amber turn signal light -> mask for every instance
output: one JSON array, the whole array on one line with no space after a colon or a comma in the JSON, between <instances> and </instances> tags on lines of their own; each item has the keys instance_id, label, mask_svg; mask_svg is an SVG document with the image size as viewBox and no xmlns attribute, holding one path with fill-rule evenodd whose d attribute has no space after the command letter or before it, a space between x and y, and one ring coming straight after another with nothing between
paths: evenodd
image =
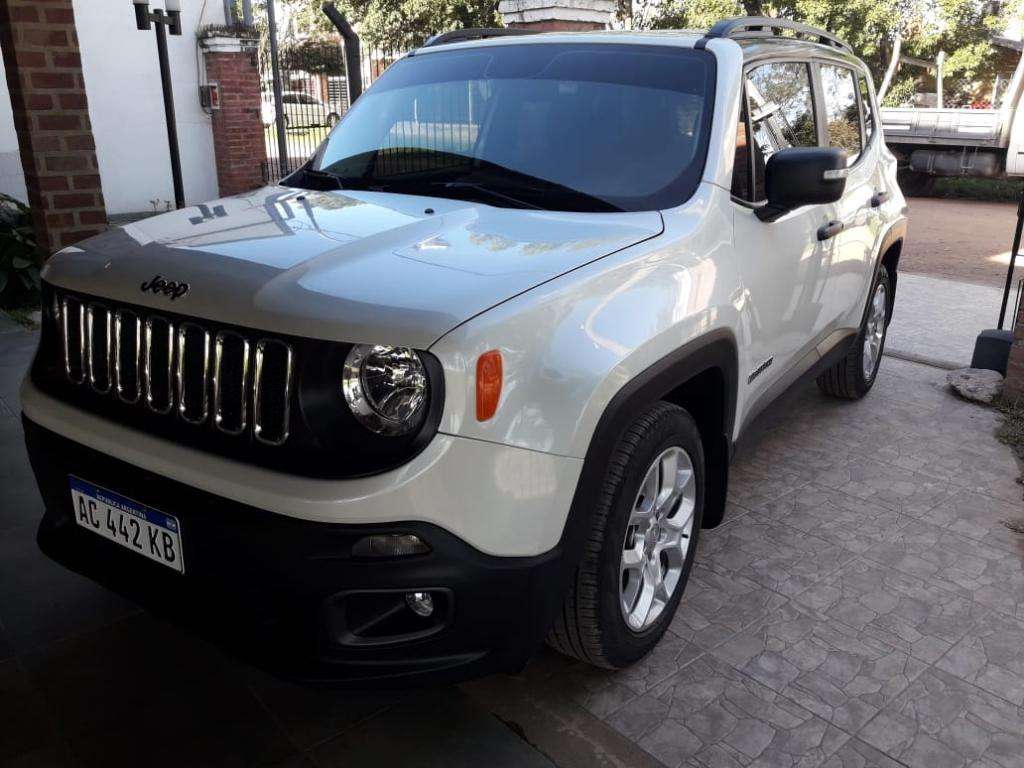
<instances>
[{"instance_id":1,"label":"amber turn signal light","mask_svg":"<svg viewBox=\"0 0 1024 768\"><path fill-rule=\"evenodd\" d=\"M476 417L478 421L486 421L493 417L497 409L501 393L503 377L503 366L501 353L497 350L491 350L483 354L478 358L476 370Z\"/></svg>"}]
</instances>

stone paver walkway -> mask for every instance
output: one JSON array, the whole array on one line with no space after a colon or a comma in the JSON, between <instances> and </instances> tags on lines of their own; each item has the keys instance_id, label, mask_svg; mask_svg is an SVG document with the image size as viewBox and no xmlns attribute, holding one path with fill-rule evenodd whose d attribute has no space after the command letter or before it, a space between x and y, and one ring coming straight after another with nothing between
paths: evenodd
<instances>
[{"instance_id":1,"label":"stone paver walkway","mask_svg":"<svg viewBox=\"0 0 1024 768\"><path fill-rule=\"evenodd\" d=\"M1024 768L1024 540L1000 523L1024 515L1016 459L993 436L999 416L948 393L941 370L886 357L874 392L858 404L826 399L810 384L775 408L736 456L727 523L702 535L698 560L680 610L657 650L634 668L616 673L585 667L546 649L522 672L429 691L344 693L302 688L267 677L41 557L33 538L41 508L20 443L15 390L33 347L34 335L17 331L0 337L0 765L182 765L403 766L758 766L851 768L872 766Z\"/></svg>"}]
</instances>

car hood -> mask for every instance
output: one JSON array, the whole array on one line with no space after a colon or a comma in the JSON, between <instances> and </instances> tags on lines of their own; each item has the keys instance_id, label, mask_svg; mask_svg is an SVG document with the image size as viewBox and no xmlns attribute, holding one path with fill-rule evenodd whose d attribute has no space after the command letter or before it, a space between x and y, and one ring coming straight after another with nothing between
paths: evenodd
<instances>
[{"instance_id":1,"label":"car hood","mask_svg":"<svg viewBox=\"0 0 1024 768\"><path fill-rule=\"evenodd\" d=\"M465 201L361 191L319 192L272 187L252 193L159 215L106 232L60 252L48 261L42 277L54 285L117 301L254 328L307 337L426 348L458 324L515 295L601 257L659 234L664 226L659 213L570 213L501 208ZM140 289L156 278L190 285L187 293L173 297Z\"/></svg>"}]
</instances>

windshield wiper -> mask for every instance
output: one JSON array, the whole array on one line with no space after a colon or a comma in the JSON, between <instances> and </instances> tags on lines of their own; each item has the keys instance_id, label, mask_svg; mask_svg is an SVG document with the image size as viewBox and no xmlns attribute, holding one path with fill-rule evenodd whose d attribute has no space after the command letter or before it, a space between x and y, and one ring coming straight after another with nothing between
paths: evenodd
<instances>
[{"instance_id":1,"label":"windshield wiper","mask_svg":"<svg viewBox=\"0 0 1024 768\"><path fill-rule=\"evenodd\" d=\"M516 207L542 210L541 206L529 202L505 193L484 184L475 182L452 180L454 181L430 182L425 186L433 188L440 187L447 189L463 189L470 190L484 194L494 199L501 200Z\"/></svg>"}]
</instances>

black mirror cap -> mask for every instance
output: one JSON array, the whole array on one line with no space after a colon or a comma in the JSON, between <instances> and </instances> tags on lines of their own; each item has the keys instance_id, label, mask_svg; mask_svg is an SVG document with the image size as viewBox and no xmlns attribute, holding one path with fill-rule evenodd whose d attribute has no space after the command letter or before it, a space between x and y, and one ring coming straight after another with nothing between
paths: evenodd
<instances>
[{"instance_id":1,"label":"black mirror cap","mask_svg":"<svg viewBox=\"0 0 1024 768\"><path fill-rule=\"evenodd\" d=\"M848 168L846 151L838 148L807 147L803 148L789 148L777 151L768 160L765 172L765 184L767 203L756 211L761 221L773 221L789 211L807 205L832 203L838 201L844 193Z\"/></svg>"}]
</instances>

